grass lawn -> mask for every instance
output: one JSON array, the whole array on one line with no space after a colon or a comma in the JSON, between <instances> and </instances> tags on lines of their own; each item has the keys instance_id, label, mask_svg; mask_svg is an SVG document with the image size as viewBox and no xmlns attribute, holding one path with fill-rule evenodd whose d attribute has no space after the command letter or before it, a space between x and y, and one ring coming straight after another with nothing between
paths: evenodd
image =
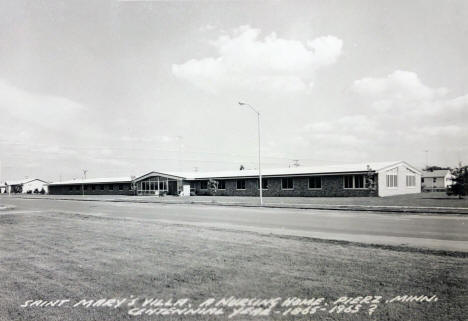
<instances>
[{"instance_id":1,"label":"grass lawn","mask_svg":"<svg viewBox=\"0 0 468 321\"><path fill-rule=\"evenodd\" d=\"M436 207L445 207L468 208L468 196L463 199L452 196L448 196L444 193L440 192L430 192L425 193L400 195L385 197L265 197L263 201L267 204L283 203L292 204L311 204L334 205L356 205L379 206L393 206ZM194 200L205 200L241 202L254 203L258 203L258 197L231 197L209 196L196 196L189 199Z\"/></svg>"},{"instance_id":2,"label":"grass lawn","mask_svg":"<svg viewBox=\"0 0 468 321\"><path fill-rule=\"evenodd\" d=\"M273 314L261 317L235 316L234 320L467 320L468 279L467 258L435 255L315 241L305 239L280 237L258 234L134 220L105 218L81 215L32 213L28 214L5 214L0 214L0 320L226 320L228 314L221 316L160 316L154 315L130 316L128 307L75 307L71 305L82 299L128 298L132 295L141 298L189 298L194 306L211 297L218 299L233 296L243 298L322 298L328 303L327 310L303 316ZM368 315L369 304L364 303L358 313L329 313L334 301L342 296L368 296L383 296L383 301L404 295L437 295L438 302L407 302L379 303L372 317ZM52 307L19 307L27 300L46 300L69 299L71 304Z\"/></svg>"}]
</instances>

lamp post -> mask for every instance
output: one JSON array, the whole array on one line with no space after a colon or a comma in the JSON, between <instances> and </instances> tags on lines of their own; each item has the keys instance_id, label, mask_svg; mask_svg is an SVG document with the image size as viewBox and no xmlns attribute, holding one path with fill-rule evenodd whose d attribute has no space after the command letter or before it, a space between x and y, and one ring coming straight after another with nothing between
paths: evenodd
<instances>
[{"instance_id":1,"label":"lamp post","mask_svg":"<svg viewBox=\"0 0 468 321\"><path fill-rule=\"evenodd\" d=\"M263 205L262 184L261 163L261 150L260 121L260 113L254 108L249 104L244 102L239 102L239 105L248 107L257 114L258 140L258 158L259 178L259 189L260 201L260 205Z\"/></svg>"},{"instance_id":2,"label":"lamp post","mask_svg":"<svg viewBox=\"0 0 468 321\"><path fill-rule=\"evenodd\" d=\"M84 180L82 186L82 195L84 198L84 184L86 179L86 175L88 170L84 169L82 170L83 172Z\"/></svg>"}]
</instances>

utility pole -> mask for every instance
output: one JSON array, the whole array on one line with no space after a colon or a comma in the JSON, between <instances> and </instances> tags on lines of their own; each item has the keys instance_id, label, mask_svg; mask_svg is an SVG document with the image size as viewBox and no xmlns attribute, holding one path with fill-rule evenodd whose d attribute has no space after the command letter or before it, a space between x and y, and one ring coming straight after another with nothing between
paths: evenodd
<instances>
[{"instance_id":1,"label":"utility pole","mask_svg":"<svg viewBox=\"0 0 468 321\"><path fill-rule=\"evenodd\" d=\"M178 141L178 169L176 170L181 171L182 171L182 153L183 141L183 137L181 136L176 136L176 137Z\"/></svg>"}]
</instances>

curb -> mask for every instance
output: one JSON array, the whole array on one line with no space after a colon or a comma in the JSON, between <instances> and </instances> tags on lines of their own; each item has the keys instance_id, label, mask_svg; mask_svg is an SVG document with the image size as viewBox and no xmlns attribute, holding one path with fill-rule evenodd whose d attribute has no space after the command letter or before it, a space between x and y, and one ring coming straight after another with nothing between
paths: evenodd
<instances>
[{"instance_id":1,"label":"curb","mask_svg":"<svg viewBox=\"0 0 468 321\"><path fill-rule=\"evenodd\" d=\"M468 215L468 209L464 208L432 207L420 207L376 206L354 205L319 205L283 204L264 204L264 205L235 202L224 203L211 201L174 201L160 200L156 201L152 200L137 200L115 199L93 199L85 198L81 199L71 198L31 197L14 197L12 198L27 199L38 199L72 201L105 202L112 202L154 204L198 205L234 207L259 208L297 209L308 210L306 209L320 210L341 210L361 212L377 212L392 213L415 214L445 214Z\"/></svg>"},{"instance_id":2,"label":"curb","mask_svg":"<svg viewBox=\"0 0 468 321\"><path fill-rule=\"evenodd\" d=\"M10 205L6 206L0 205L0 211L4 211L11 210L16 208L16 206Z\"/></svg>"}]
</instances>

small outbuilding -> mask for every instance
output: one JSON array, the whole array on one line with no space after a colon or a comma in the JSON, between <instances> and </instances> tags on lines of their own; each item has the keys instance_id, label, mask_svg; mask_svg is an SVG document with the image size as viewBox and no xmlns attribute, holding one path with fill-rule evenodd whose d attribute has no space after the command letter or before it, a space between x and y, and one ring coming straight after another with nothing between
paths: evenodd
<instances>
[{"instance_id":1,"label":"small outbuilding","mask_svg":"<svg viewBox=\"0 0 468 321\"><path fill-rule=\"evenodd\" d=\"M4 182L0 188L1 193L24 193L22 194L31 193L47 193L48 191L47 182L43 180L39 179L22 179L24 180L8 181Z\"/></svg>"},{"instance_id":2,"label":"small outbuilding","mask_svg":"<svg viewBox=\"0 0 468 321\"><path fill-rule=\"evenodd\" d=\"M442 191L440 192L446 191L447 187L452 184L452 180L453 176L450 171L451 170L445 169L447 170L441 170L425 171L427 170L422 171L421 183L422 185L422 191L427 192L433 192Z\"/></svg>"}]
</instances>

